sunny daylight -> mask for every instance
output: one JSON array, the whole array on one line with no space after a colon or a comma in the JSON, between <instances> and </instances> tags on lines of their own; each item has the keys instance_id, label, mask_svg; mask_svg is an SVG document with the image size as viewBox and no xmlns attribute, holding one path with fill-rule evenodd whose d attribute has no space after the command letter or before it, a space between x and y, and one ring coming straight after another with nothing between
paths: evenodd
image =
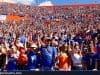
<instances>
[{"instance_id":1,"label":"sunny daylight","mask_svg":"<svg viewBox=\"0 0 100 75\"><path fill-rule=\"evenodd\" d=\"M8 71L6 72L13 71L67 71L99 71L100 69L100 0L0 0L0 71Z\"/></svg>"},{"instance_id":2,"label":"sunny daylight","mask_svg":"<svg viewBox=\"0 0 100 75\"><path fill-rule=\"evenodd\" d=\"M100 0L0 0L0 2L3 2L16 3L24 4L31 5L35 6L33 5L38 6L40 5L41 7L41 5L44 6L59 5L63 5L72 4L92 4L90 3L95 4L93 3L99 4L100 2Z\"/></svg>"}]
</instances>

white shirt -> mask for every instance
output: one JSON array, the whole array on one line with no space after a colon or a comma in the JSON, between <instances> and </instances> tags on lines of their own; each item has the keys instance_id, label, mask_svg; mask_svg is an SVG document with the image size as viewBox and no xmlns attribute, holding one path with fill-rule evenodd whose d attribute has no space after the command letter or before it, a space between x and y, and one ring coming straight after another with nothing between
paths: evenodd
<instances>
[{"instance_id":1,"label":"white shirt","mask_svg":"<svg viewBox=\"0 0 100 75\"><path fill-rule=\"evenodd\" d=\"M73 65L76 66L77 64L81 65L82 63L82 56L80 56L80 55L76 53L72 55L72 57Z\"/></svg>"}]
</instances>

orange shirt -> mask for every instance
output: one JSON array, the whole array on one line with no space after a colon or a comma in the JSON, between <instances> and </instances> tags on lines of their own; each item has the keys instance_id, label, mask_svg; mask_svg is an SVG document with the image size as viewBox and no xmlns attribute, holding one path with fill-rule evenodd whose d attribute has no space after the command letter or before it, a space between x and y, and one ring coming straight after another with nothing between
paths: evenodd
<instances>
[{"instance_id":1,"label":"orange shirt","mask_svg":"<svg viewBox=\"0 0 100 75\"><path fill-rule=\"evenodd\" d=\"M58 59L59 61L58 65L59 69L67 69L65 70L69 69L69 58L66 53L62 53L59 57Z\"/></svg>"},{"instance_id":2,"label":"orange shirt","mask_svg":"<svg viewBox=\"0 0 100 75\"><path fill-rule=\"evenodd\" d=\"M27 63L28 59L27 55L25 54L23 54L21 53L18 59L18 64L23 65L25 65Z\"/></svg>"}]
</instances>

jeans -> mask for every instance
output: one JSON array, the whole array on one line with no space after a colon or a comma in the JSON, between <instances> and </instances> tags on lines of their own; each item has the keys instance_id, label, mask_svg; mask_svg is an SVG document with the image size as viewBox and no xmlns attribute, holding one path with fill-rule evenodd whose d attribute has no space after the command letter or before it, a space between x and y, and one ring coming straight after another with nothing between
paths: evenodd
<instances>
[{"instance_id":1,"label":"jeans","mask_svg":"<svg viewBox=\"0 0 100 75\"><path fill-rule=\"evenodd\" d=\"M83 68L79 66L74 66L73 65L72 70L83 70Z\"/></svg>"}]
</instances>

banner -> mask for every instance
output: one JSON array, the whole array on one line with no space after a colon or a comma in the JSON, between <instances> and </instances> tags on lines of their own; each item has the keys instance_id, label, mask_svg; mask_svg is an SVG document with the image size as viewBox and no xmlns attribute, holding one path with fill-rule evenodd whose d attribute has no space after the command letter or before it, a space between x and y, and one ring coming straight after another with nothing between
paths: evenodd
<instances>
[{"instance_id":1,"label":"banner","mask_svg":"<svg viewBox=\"0 0 100 75\"><path fill-rule=\"evenodd\" d=\"M2 21L6 20L6 15L0 15L0 21Z\"/></svg>"}]
</instances>

